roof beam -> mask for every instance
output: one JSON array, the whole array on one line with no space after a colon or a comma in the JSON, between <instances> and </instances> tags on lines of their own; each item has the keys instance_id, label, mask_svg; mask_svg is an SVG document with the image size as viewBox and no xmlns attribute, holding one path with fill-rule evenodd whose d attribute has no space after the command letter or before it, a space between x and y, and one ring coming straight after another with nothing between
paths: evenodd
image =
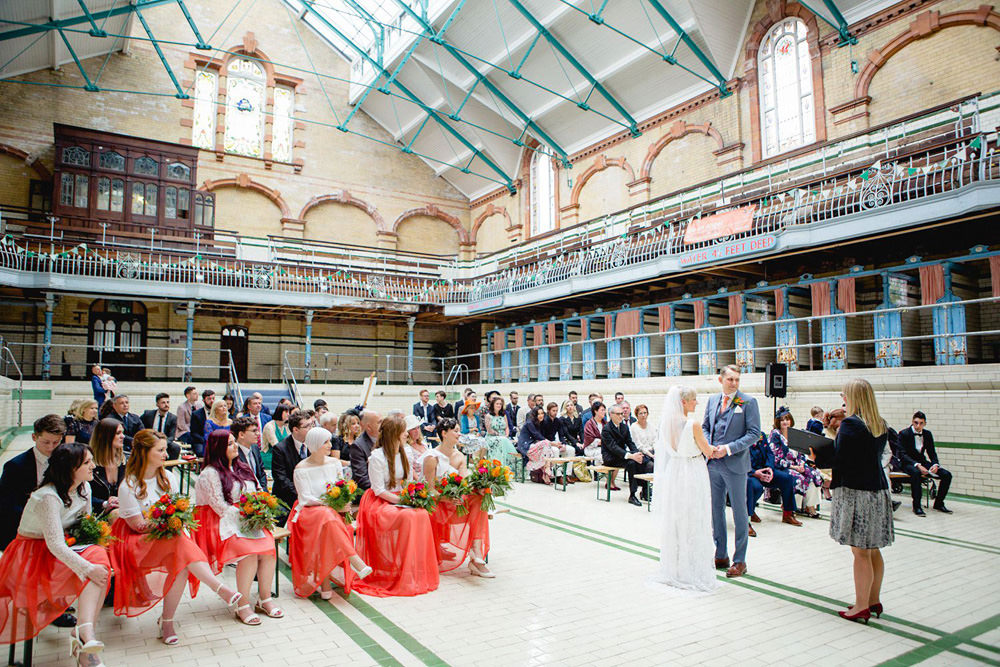
<instances>
[{"instance_id":1,"label":"roof beam","mask_svg":"<svg viewBox=\"0 0 1000 667\"><path fill-rule=\"evenodd\" d=\"M58 30L72 27L86 23L91 19L104 19L125 14L131 14L137 6L146 9L165 4L174 4L178 0L145 0L139 5L128 4L114 7L104 11L92 12L89 19L84 15L75 16L39 24L27 25L19 29L0 32L0 41L5 41L43 32ZM0 20L0 23L17 24L24 24L20 22L5 20Z\"/></svg>"},{"instance_id":2,"label":"roof beam","mask_svg":"<svg viewBox=\"0 0 1000 667\"><path fill-rule=\"evenodd\" d=\"M665 8L659 0L646 0L668 24L671 28L697 57L708 70L716 82L716 86L723 97L731 94L727 87L727 80L712 61L691 38L688 34ZM665 58L670 64L675 64L676 60L671 55Z\"/></svg>"},{"instance_id":3,"label":"roof beam","mask_svg":"<svg viewBox=\"0 0 1000 667\"><path fill-rule=\"evenodd\" d=\"M518 0L508 0L513 7L518 10L547 41L559 53L593 86L593 90L597 92L608 101L625 120L632 136L640 136L637 122L621 104L558 39L532 15L530 11ZM585 101L577 104L582 109L590 108Z\"/></svg>"},{"instance_id":4,"label":"roof beam","mask_svg":"<svg viewBox=\"0 0 1000 667\"><path fill-rule=\"evenodd\" d=\"M395 80L391 82L407 98L422 109L441 127L474 153L478 157L493 171L499 175L505 185L512 194L516 192L516 188L511 178L489 157L474 147L467 138L450 125L438 112L424 103L403 84ZM313 0L302 0L302 6L316 17L330 30L384 76L389 77L390 73L363 49L345 35L313 6ZM466 167L463 172L471 173Z\"/></svg>"},{"instance_id":5,"label":"roof beam","mask_svg":"<svg viewBox=\"0 0 1000 667\"><path fill-rule=\"evenodd\" d=\"M431 24L418 15L404 0L394 0L400 7L420 24L426 34L431 35L430 40L442 47L464 68L474 76L478 82L488 90L517 116L526 127L531 129L537 137L543 141L560 159L564 166L571 167L566 151L495 85L450 44L444 40L440 33L435 33ZM524 146L523 142L519 139L514 142L517 146ZM423 39L421 35L417 40Z\"/></svg>"},{"instance_id":6,"label":"roof beam","mask_svg":"<svg viewBox=\"0 0 1000 667\"><path fill-rule=\"evenodd\" d=\"M834 0L823 0L824 5L826 6L834 20L833 22L825 15L817 11L805 2L799 2L807 9L832 27L838 32L839 38L838 46L844 46L850 44L857 44L857 38L849 32L847 21L837 6Z\"/></svg>"}]
</instances>

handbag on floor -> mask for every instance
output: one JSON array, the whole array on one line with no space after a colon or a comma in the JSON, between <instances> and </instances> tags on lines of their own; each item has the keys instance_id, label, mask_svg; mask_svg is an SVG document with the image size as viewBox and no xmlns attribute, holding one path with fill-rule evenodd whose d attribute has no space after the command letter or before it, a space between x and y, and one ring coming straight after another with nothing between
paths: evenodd
<instances>
[{"instance_id":1,"label":"handbag on floor","mask_svg":"<svg viewBox=\"0 0 1000 667\"><path fill-rule=\"evenodd\" d=\"M587 467L587 463L583 461L578 461L573 464L573 473L579 482L589 483L593 481L592 475Z\"/></svg>"}]
</instances>

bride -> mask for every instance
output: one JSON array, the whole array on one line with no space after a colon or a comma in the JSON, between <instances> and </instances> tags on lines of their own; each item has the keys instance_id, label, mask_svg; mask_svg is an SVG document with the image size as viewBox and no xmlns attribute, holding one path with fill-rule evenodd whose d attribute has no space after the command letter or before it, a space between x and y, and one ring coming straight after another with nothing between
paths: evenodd
<instances>
[{"instance_id":1,"label":"bride","mask_svg":"<svg viewBox=\"0 0 1000 667\"><path fill-rule=\"evenodd\" d=\"M698 396L692 387L672 386L664 402L656 450L654 478L654 505L661 523L660 568L654 580L682 589L712 592L718 585L713 565L714 547L712 534L710 485L705 456L710 458L715 448L708 443L694 414Z\"/></svg>"}]
</instances>

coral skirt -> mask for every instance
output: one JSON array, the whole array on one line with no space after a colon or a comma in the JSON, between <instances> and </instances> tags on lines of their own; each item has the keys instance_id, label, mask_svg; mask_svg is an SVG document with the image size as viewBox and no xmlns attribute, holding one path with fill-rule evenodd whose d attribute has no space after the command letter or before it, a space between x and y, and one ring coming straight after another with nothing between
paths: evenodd
<instances>
[{"instance_id":1,"label":"coral skirt","mask_svg":"<svg viewBox=\"0 0 1000 667\"><path fill-rule=\"evenodd\" d=\"M451 499L439 502L435 511L430 517L437 549L437 563L440 572L447 572L462 565L470 551L475 540L482 540L481 557L485 557L489 551L489 536L488 513L481 509L482 496L478 494L470 494L464 497L464 505L468 512L460 517L457 513L457 506Z\"/></svg>"},{"instance_id":2,"label":"coral skirt","mask_svg":"<svg viewBox=\"0 0 1000 667\"><path fill-rule=\"evenodd\" d=\"M354 591L379 597L402 596L415 596L435 590L439 583L435 542L429 514L422 509L393 505L378 497L370 489L362 496L357 521L357 553L374 571L367 578L354 584Z\"/></svg>"},{"instance_id":3,"label":"coral skirt","mask_svg":"<svg viewBox=\"0 0 1000 667\"><path fill-rule=\"evenodd\" d=\"M115 573L114 600L114 611L115 615L137 616L154 607L172 587L176 579L190 564L209 560L192 538L183 533L168 539L148 539L147 534L134 532L124 519L118 518L112 526L112 535L118 539L110 546L111 560ZM192 575L188 575L189 590L192 597L197 594L198 582Z\"/></svg>"},{"instance_id":4,"label":"coral skirt","mask_svg":"<svg viewBox=\"0 0 1000 667\"><path fill-rule=\"evenodd\" d=\"M90 580L79 578L69 567L52 555L43 539L33 539L18 535L4 552L0 564L0 644L10 644L34 638L43 629L63 613L81 593ZM91 544L79 554L91 563L105 567L110 573L111 565L107 549Z\"/></svg>"},{"instance_id":5,"label":"coral skirt","mask_svg":"<svg viewBox=\"0 0 1000 667\"><path fill-rule=\"evenodd\" d=\"M299 506L297 501L291 510L291 519L287 524L291 533L289 540L289 557L295 594L301 597L307 597L316 591L335 568L341 565L344 573L344 591L350 594L354 580L354 574L349 561L350 557L356 554L353 531L336 510L326 506Z\"/></svg>"},{"instance_id":6,"label":"coral skirt","mask_svg":"<svg viewBox=\"0 0 1000 667\"><path fill-rule=\"evenodd\" d=\"M205 554L214 573L219 574L225 565L251 555L275 555L274 540L270 531L263 531L264 535L260 538L248 538L237 536L221 539L219 515L207 505L196 505L194 517L200 524L192 536L195 542Z\"/></svg>"}]
</instances>

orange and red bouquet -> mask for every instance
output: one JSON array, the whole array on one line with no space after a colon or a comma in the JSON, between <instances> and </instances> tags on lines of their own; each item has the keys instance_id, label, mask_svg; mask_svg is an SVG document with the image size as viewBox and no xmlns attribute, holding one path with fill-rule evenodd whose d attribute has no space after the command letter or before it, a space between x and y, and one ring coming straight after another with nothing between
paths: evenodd
<instances>
[{"instance_id":1,"label":"orange and red bouquet","mask_svg":"<svg viewBox=\"0 0 1000 667\"><path fill-rule=\"evenodd\" d=\"M65 536L66 542L68 546L96 545L102 547L107 547L117 539L111 533L111 528L105 514L94 515L89 513L82 513L77 524L70 527Z\"/></svg>"},{"instance_id":2,"label":"orange and red bouquet","mask_svg":"<svg viewBox=\"0 0 1000 667\"><path fill-rule=\"evenodd\" d=\"M431 494L429 489L425 483L421 482L410 482L400 495L400 504L418 508L422 508L431 513L435 512L437 501L436 497Z\"/></svg>"},{"instance_id":3,"label":"orange and red bouquet","mask_svg":"<svg viewBox=\"0 0 1000 667\"><path fill-rule=\"evenodd\" d=\"M467 478L468 484L472 489L483 494L481 509L485 511L491 511L495 509L494 497L503 497L512 487L513 472L498 459L481 459L476 464L471 475Z\"/></svg>"},{"instance_id":4,"label":"orange and red bouquet","mask_svg":"<svg viewBox=\"0 0 1000 667\"><path fill-rule=\"evenodd\" d=\"M320 500L326 505L341 513L346 523L351 524L353 519L349 512L344 512L344 509L350 506L363 493L354 480L345 480L341 479L334 483L327 483L326 490Z\"/></svg>"},{"instance_id":5,"label":"orange and red bouquet","mask_svg":"<svg viewBox=\"0 0 1000 667\"><path fill-rule=\"evenodd\" d=\"M193 507L188 497L179 493L164 494L143 514L150 525L147 538L151 540L158 539L168 539L176 536L185 530L195 530L198 526L198 522L194 517Z\"/></svg>"},{"instance_id":6,"label":"orange and red bouquet","mask_svg":"<svg viewBox=\"0 0 1000 667\"><path fill-rule=\"evenodd\" d=\"M251 532L261 530L271 531L277 523L278 517L283 509L287 509L287 505L272 494L265 491L258 491L249 493L242 493L238 501L235 505L240 513L241 525L244 531Z\"/></svg>"},{"instance_id":7,"label":"orange and red bouquet","mask_svg":"<svg viewBox=\"0 0 1000 667\"><path fill-rule=\"evenodd\" d=\"M438 493L438 501L445 500L454 502L456 509L456 515L462 516L468 513L468 509L464 505L464 497L472 492L467 482L462 476L456 473L451 474L443 476L437 481L435 488Z\"/></svg>"}]
</instances>

